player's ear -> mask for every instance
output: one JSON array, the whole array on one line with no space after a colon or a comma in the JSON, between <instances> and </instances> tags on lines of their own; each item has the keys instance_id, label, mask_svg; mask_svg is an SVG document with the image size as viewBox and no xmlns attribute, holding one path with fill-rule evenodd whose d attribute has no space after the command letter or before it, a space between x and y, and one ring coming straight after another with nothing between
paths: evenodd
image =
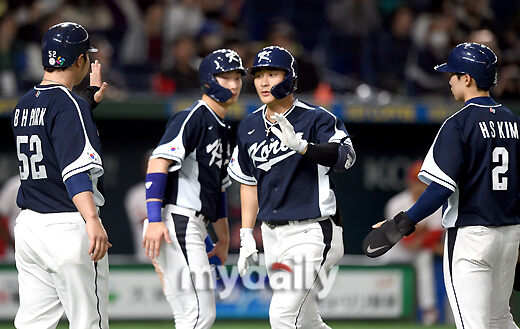
<instances>
[{"instance_id":1,"label":"player's ear","mask_svg":"<svg viewBox=\"0 0 520 329\"><path fill-rule=\"evenodd\" d=\"M468 88L471 84L473 79L473 83L475 83L476 85L476 83L472 77L470 75L466 74L462 77L466 80L464 80L466 88L467 86Z\"/></svg>"},{"instance_id":2,"label":"player's ear","mask_svg":"<svg viewBox=\"0 0 520 329\"><path fill-rule=\"evenodd\" d=\"M86 54L81 54L77 59L74 64L75 65L79 68L82 68L86 63Z\"/></svg>"}]
</instances>

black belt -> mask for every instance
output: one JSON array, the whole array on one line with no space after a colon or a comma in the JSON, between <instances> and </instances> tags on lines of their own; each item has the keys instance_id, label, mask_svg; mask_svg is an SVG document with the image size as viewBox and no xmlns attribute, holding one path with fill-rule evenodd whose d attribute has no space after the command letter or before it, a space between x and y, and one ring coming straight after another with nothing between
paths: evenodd
<instances>
[{"instance_id":1,"label":"black belt","mask_svg":"<svg viewBox=\"0 0 520 329\"><path fill-rule=\"evenodd\" d=\"M289 223L289 221L287 220L283 221L264 221L264 222L268 227L272 229L276 227L281 226L288 225Z\"/></svg>"},{"instance_id":2,"label":"black belt","mask_svg":"<svg viewBox=\"0 0 520 329\"><path fill-rule=\"evenodd\" d=\"M299 223L297 224L305 223L309 223L316 222L329 219L330 217L331 216L327 217L323 217L311 219L298 220L294 220L274 221L264 221L264 222L269 228L273 229L277 227L287 225L290 223Z\"/></svg>"}]
</instances>

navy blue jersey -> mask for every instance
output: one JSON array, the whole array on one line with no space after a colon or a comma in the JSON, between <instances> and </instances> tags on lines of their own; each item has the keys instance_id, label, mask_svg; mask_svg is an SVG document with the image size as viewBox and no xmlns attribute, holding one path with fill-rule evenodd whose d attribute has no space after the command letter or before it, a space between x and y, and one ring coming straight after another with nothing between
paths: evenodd
<instances>
[{"instance_id":1,"label":"navy blue jersey","mask_svg":"<svg viewBox=\"0 0 520 329\"><path fill-rule=\"evenodd\" d=\"M104 203L102 180L103 171L101 147L96 127L88 103L62 85L37 85L20 99L12 114L11 122L16 144L21 183L17 198L17 203L20 208L44 213L77 211L67 192L64 181L76 174L82 172L88 172L92 179L95 204L101 207Z\"/></svg>"},{"instance_id":2,"label":"navy blue jersey","mask_svg":"<svg viewBox=\"0 0 520 329\"><path fill-rule=\"evenodd\" d=\"M259 208L258 219L266 221L302 220L334 215L336 211L336 199L332 182L329 174L330 168L318 164L283 145L280 141L269 129L274 125L266 119L266 106L264 105L241 121L238 128L237 141L228 170L231 177L243 184L250 185L257 185ZM284 115L293 126L296 133L301 135L303 139L315 144L330 142L345 143L351 145L350 139L343 123L331 113L323 108L295 100L294 104Z\"/></svg>"},{"instance_id":3,"label":"navy blue jersey","mask_svg":"<svg viewBox=\"0 0 520 329\"><path fill-rule=\"evenodd\" d=\"M221 191L232 184L226 170L230 156L230 147L228 139L228 128L225 124L204 101L200 100L189 108L174 115L167 124L166 130L159 144L152 154L150 158L162 158L176 161L169 168L168 179L163 204L171 204L199 211L207 218L214 222L217 218L218 210Z\"/></svg>"},{"instance_id":4,"label":"navy blue jersey","mask_svg":"<svg viewBox=\"0 0 520 329\"><path fill-rule=\"evenodd\" d=\"M435 182L454 192L443 207L443 226L449 228L475 225L498 226L520 224L520 165L519 161L520 151L519 129L520 119L507 108L497 103L490 97L478 97L467 101L464 107L445 121L441 127L426 157L418 177L425 183Z\"/></svg>"}]
</instances>

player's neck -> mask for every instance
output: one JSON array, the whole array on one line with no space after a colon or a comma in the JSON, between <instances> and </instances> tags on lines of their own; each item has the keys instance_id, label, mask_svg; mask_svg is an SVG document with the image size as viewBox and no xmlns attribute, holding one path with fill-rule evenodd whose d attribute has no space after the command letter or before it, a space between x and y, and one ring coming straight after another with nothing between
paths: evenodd
<instances>
[{"instance_id":1,"label":"player's neck","mask_svg":"<svg viewBox=\"0 0 520 329\"><path fill-rule=\"evenodd\" d=\"M227 108L228 108L227 104L218 102L213 99L205 94L203 94L202 99L221 119L224 119L227 112Z\"/></svg>"},{"instance_id":2,"label":"player's neck","mask_svg":"<svg viewBox=\"0 0 520 329\"><path fill-rule=\"evenodd\" d=\"M57 84L65 86L67 89L72 90L72 89L74 85L74 80L70 77L69 76L68 72L64 71L60 71L58 72L45 72L43 77L42 80L41 85L48 85Z\"/></svg>"},{"instance_id":3,"label":"player's neck","mask_svg":"<svg viewBox=\"0 0 520 329\"><path fill-rule=\"evenodd\" d=\"M267 105L267 109L268 113L267 119L271 121L271 118L270 118L272 114L277 113L283 114L284 113L291 108L294 102L294 98L293 94L290 94L290 95L280 100L275 100Z\"/></svg>"},{"instance_id":4,"label":"player's neck","mask_svg":"<svg viewBox=\"0 0 520 329\"><path fill-rule=\"evenodd\" d=\"M466 102L471 99L473 98L480 97L490 97L490 95L489 91L484 91L473 89L469 89L464 95L464 102Z\"/></svg>"}]
</instances>

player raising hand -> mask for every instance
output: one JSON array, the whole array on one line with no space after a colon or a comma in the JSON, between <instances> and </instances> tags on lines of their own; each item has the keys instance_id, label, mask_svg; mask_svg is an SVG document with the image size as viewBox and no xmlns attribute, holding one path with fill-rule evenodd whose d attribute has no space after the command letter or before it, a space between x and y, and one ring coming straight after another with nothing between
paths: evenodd
<instances>
[{"instance_id":1,"label":"player raising hand","mask_svg":"<svg viewBox=\"0 0 520 329\"><path fill-rule=\"evenodd\" d=\"M317 305L318 276L332 267L343 255L342 229L333 184L329 175L332 171L345 172L355 162L355 155L351 141L343 123L330 112L321 107L306 103L294 98L298 76L297 64L291 53L282 47L270 46L257 53L250 72L254 77L254 84L260 100L264 105L243 119L238 127L237 142L228 171L231 177L241 183L242 227L240 231L241 245L238 266L240 275L244 277L250 260L256 261L258 256L252 232L256 219L261 220L265 261L269 278L274 282L277 271L285 271L297 278L310 274L312 286L284 287L275 290L270 304L269 317L272 328L330 328L321 320Z\"/></svg>"},{"instance_id":2,"label":"player raising hand","mask_svg":"<svg viewBox=\"0 0 520 329\"><path fill-rule=\"evenodd\" d=\"M15 230L16 264L19 274L20 307L15 318L15 327L20 328L55 328L65 309L71 328L108 328L107 306L108 302L108 261L106 254L109 247L108 237L99 217L99 208L104 204L103 187L103 168L101 146L89 102L72 92L72 88L80 83L91 67L88 53L98 51L90 45L88 33L81 25L69 22L55 25L46 32L42 41L42 61L45 72L41 83L22 96L12 114L12 125L17 151L21 184L16 202L22 210L17 219ZM92 101L99 103L107 86L101 84L100 64L96 62L92 65L94 82L102 88L93 92Z\"/></svg>"}]
</instances>

